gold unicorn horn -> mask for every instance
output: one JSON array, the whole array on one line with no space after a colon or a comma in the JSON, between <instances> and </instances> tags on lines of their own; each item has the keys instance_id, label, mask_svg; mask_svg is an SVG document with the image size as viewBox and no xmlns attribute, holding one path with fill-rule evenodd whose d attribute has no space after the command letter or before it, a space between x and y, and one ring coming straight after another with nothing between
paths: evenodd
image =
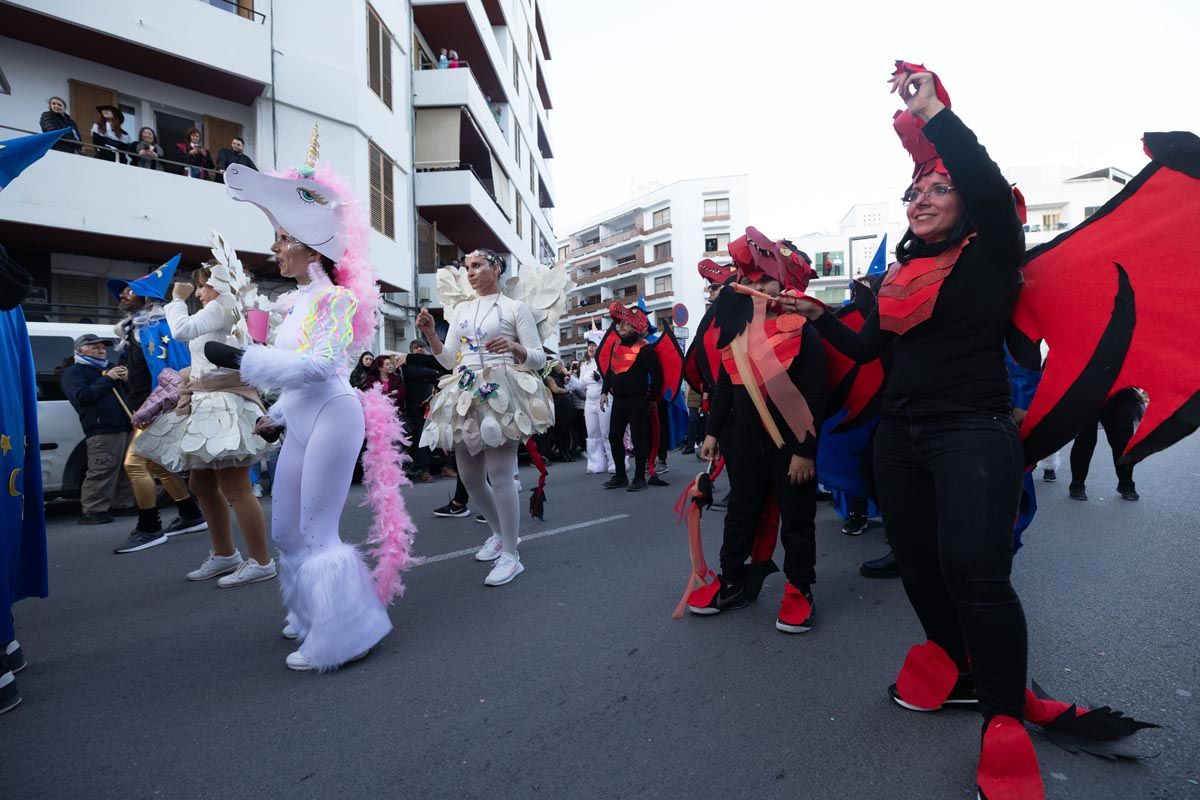
<instances>
[{"instance_id":1,"label":"gold unicorn horn","mask_svg":"<svg viewBox=\"0 0 1200 800\"><path fill-rule=\"evenodd\" d=\"M317 123L314 123L306 160L306 166L310 171L316 168L319 158L319 128Z\"/></svg>"}]
</instances>

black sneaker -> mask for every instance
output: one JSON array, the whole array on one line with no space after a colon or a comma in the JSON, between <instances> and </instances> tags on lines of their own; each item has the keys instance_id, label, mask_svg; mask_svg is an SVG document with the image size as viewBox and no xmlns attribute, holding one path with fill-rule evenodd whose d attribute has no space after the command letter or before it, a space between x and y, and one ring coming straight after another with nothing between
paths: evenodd
<instances>
[{"instance_id":1,"label":"black sneaker","mask_svg":"<svg viewBox=\"0 0 1200 800\"><path fill-rule=\"evenodd\" d=\"M147 532L135 528L130 534L125 543L113 550L115 554L133 553L166 543L168 539L167 534L162 530Z\"/></svg>"},{"instance_id":2,"label":"black sneaker","mask_svg":"<svg viewBox=\"0 0 1200 800\"><path fill-rule=\"evenodd\" d=\"M927 712L950 708L978 708L978 701L972 675L968 673L960 673L955 685L946 699L939 708L925 708L917 706L905 701L899 696L896 683L891 684L888 689L889 695L896 704L909 710Z\"/></svg>"},{"instance_id":3,"label":"black sneaker","mask_svg":"<svg viewBox=\"0 0 1200 800\"><path fill-rule=\"evenodd\" d=\"M695 452L695 448L687 448L679 451L683 455L693 455Z\"/></svg>"},{"instance_id":4,"label":"black sneaker","mask_svg":"<svg viewBox=\"0 0 1200 800\"><path fill-rule=\"evenodd\" d=\"M745 581L728 585L719 577L720 588L711 598L706 605L688 605L688 611L699 616L714 615L724 611L741 609L749 605L750 599Z\"/></svg>"},{"instance_id":5,"label":"black sneaker","mask_svg":"<svg viewBox=\"0 0 1200 800\"><path fill-rule=\"evenodd\" d=\"M603 485L603 489L610 489L626 487L630 484L626 478L615 476L607 480Z\"/></svg>"},{"instance_id":6,"label":"black sneaker","mask_svg":"<svg viewBox=\"0 0 1200 800\"><path fill-rule=\"evenodd\" d=\"M106 512L98 514L91 514L81 513L77 519L77 524L82 525L92 525L107 524L113 522L114 518L112 514Z\"/></svg>"},{"instance_id":7,"label":"black sneaker","mask_svg":"<svg viewBox=\"0 0 1200 800\"><path fill-rule=\"evenodd\" d=\"M1054 482L1057 480L1056 471L1053 469L1044 469L1043 471L1042 480L1045 482Z\"/></svg>"},{"instance_id":8,"label":"black sneaker","mask_svg":"<svg viewBox=\"0 0 1200 800\"><path fill-rule=\"evenodd\" d=\"M487 518L482 514L478 514L475 518L475 522L479 524L487 524Z\"/></svg>"},{"instance_id":9,"label":"black sneaker","mask_svg":"<svg viewBox=\"0 0 1200 800\"><path fill-rule=\"evenodd\" d=\"M635 477L626 490L628 492L636 492L644 490L647 486L646 479L639 477Z\"/></svg>"},{"instance_id":10,"label":"black sneaker","mask_svg":"<svg viewBox=\"0 0 1200 800\"><path fill-rule=\"evenodd\" d=\"M203 517L186 518L178 517L166 526L163 532L168 536L174 536L176 535L207 530L208 525Z\"/></svg>"},{"instance_id":11,"label":"black sneaker","mask_svg":"<svg viewBox=\"0 0 1200 800\"><path fill-rule=\"evenodd\" d=\"M1071 483L1069 486L1069 498L1077 500L1084 501L1089 500L1085 489L1085 484L1081 483Z\"/></svg>"},{"instance_id":12,"label":"black sneaker","mask_svg":"<svg viewBox=\"0 0 1200 800\"><path fill-rule=\"evenodd\" d=\"M13 709L22 701L13 675L10 671L6 671L0 674L0 715Z\"/></svg>"},{"instance_id":13,"label":"black sneaker","mask_svg":"<svg viewBox=\"0 0 1200 800\"><path fill-rule=\"evenodd\" d=\"M857 536L862 534L868 527L869 521L865 514L852 513L848 518L842 528L842 533L851 536Z\"/></svg>"},{"instance_id":14,"label":"black sneaker","mask_svg":"<svg viewBox=\"0 0 1200 800\"><path fill-rule=\"evenodd\" d=\"M470 509L465 505L461 506L457 506L452 503L447 504L434 510L433 512L435 516L452 518L465 517L470 516Z\"/></svg>"},{"instance_id":15,"label":"black sneaker","mask_svg":"<svg viewBox=\"0 0 1200 800\"><path fill-rule=\"evenodd\" d=\"M900 574L897 560L893 551L889 550L887 554L880 558L864 562L860 567L860 575L867 578L883 579L898 578Z\"/></svg>"},{"instance_id":16,"label":"black sneaker","mask_svg":"<svg viewBox=\"0 0 1200 800\"><path fill-rule=\"evenodd\" d=\"M648 479L647 484L650 486L669 486L669 483L655 475L653 475Z\"/></svg>"},{"instance_id":17,"label":"black sneaker","mask_svg":"<svg viewBox=\"0 0 1200 800\"><path fill-rule=\"evenodd\" d=\"M1137 501L1141 498L1133 486L1119 486L1117 488L1118 493L1123 500L1130 501Z\"/></svg>"},{"instance_id":18,"label":"black sneaker","mask_svg":"<svg viewBox=\"0 0 1200 800\"><path fill-rule=\"evenodd\" d=\"M4 668L4 662L7 661L7 669L16 675L27 666L27 661L20 645L18 641L14 640L7 643L1 648L3 651L2 656L3 660L0 660L0 669Z\"/></svg>"}]
</instances>

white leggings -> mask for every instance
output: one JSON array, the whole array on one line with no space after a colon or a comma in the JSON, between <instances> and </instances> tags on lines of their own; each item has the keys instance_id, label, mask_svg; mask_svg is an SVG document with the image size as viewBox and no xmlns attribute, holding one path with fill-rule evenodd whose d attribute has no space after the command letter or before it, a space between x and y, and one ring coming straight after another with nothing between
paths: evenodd
<instances>
[{"instance_id":1,"label":"white leggings","mask_svg":"<svg viewBox=\"0 0 1200 800\"><path fill-rule=\"evenodd\" d=\"M340 519L365 431L362 408L357 396L343 395L327 400L313 416L310 430L288 427L274 477L271 536L279 551L281 589L291 625L297 628L303 641L300 651L319 670L332 669L361 654L378 642L392 628L384 607L376 595L371 577L358 549L341 541L339 531ZM297 420L307 419L307 415L295 414Z\"/></svg>"},{"instance_id":2,"label":"white leggings","mask_svg":"<svg viewBox=\"0 0 1200 800\"><path fill-rule=\"evenodd\" d=\"M588 471L594 473L600 473L611 470L615 465L608 437L609 437L611 414L611 405L606 406L602 411L598 401L590 401L585 404L585 420L587 433Z\"/></svg>"},{"instance_id":3,"label":"white leggings","mask_svg":"<svg viewBox=\"0 0 1200 800\"><path fill-rule=\"evenodd\" d=\"M486 449L473 456L462 443L455 446L456 462L459 474L469 493L472 503L476 505L487 520L493 534L501 536L503 551L515 555L519 531L519 504L514 474L517 466L516 462L518 442L510 441L498 447Z\"/></svg>"}]
</instances>

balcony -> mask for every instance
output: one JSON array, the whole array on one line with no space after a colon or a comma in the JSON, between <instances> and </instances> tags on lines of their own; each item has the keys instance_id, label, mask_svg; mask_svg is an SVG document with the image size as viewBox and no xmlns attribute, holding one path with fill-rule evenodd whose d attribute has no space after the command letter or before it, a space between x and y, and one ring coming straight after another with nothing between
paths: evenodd
<instances>
[{"instance_id":1,"label":"balcony","mask_svg":"<svg viewBox=\"0 0 1200 800\"><path fill-rule=\"evenodd\" d=\"M465 250L483 247L506 253L522 253L528 251L528 244L520 240L492 192L471 168L465 168L417 172L414 179L415 202L421 216L437 225L439 231Z\"/></svg>"},{"instance_id":2,"label":"balcony","mask_svg":"<svg viewBox=\"0 0 1200 800\"><path fill-rule=\"evenodd\" d=\"M247 18L194 0L159 0L132 5L122 0L47 3L36 0L8 0L0 5L0 30L7 36L45 48L249 106L271 82L271 49L269 28L260 12ZM40 10L51 4L53 14Z\"/></svg>"},{"instance_id":3,"label":"balcony","mask_svg":"<svg viewBox=\"0 0 1200 800\"><path fill-rule=\"evenodd\" d=\"M212 229L219 230L242 254L248 268L265 268L273 233L269 220L255 206L230 199L223 184L51 150L0 195L0 241L97 256L164 260L182 249L189 260L207 258Z\"/></svg>"},{"instance_id":4,"label":"balcony","mask_svg":"<svg viewBox=\"0 0 1200 800\"><path fill-rule=\"evenodd\" d=\"M669 257L646 262L640 259L596 272L584 274L576 273L575 282L577 286L584 286L605 281L641 270L647 270L652 268L672 264L672 259Z\"/></svg>"},{"instance_id":5,"label":"balcony","mask_svg":"<svg viewBox=\"0 0 1200 800\"><path fill-rule=\"evenodd\" d=\"M469 63L484 94L496 101L510 102L509 91L511 84L502 77L495 65L507 64L507 55L501 53L491 26L506 26L501 0L460 0L448 2L444 0L411 0L414 25L435 51L443 47L456 50L461 59Z\"/></svg>"}]
</instances>

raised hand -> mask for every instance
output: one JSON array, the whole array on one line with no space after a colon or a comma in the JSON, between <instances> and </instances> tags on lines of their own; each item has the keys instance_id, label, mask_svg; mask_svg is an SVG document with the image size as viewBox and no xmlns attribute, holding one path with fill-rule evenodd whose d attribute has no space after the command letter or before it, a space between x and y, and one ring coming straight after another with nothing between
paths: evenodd
<instances>
[{"instance_id":1,"label":"raised hand","mask_svg":"<svg viewBox=\"0 0 1200 800\"><path fill-rule=\"evenodd\" d=\"M914 73L900 72L890 78L890 92L898 94L910 112L919 119L926 122L946 107L937 96L934 75L928 72L918 72Z\"/></svg>"}]
</instances>

